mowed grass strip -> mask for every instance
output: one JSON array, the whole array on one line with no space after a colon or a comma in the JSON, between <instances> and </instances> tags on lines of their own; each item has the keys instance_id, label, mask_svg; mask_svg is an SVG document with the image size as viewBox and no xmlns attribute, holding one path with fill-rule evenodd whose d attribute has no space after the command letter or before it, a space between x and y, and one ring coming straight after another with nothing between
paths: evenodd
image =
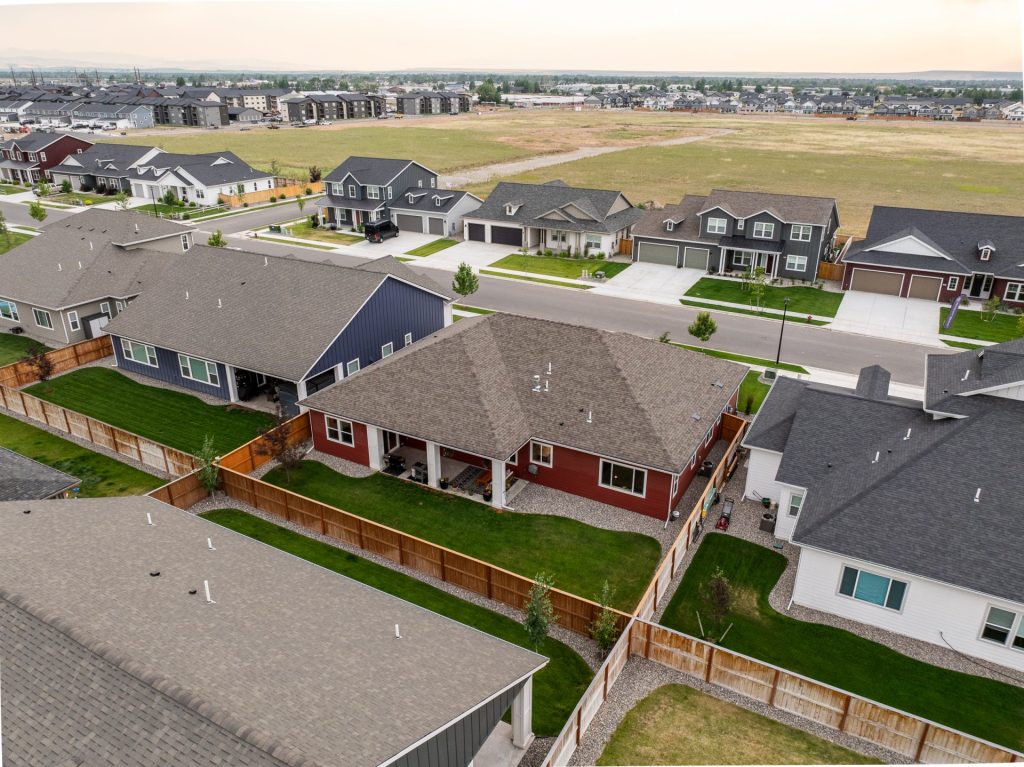
<instances>
[{"instance_id":1,"label":"mowed grass strip","mask_svg":"<svg viewBox=\"0 0 1024 767\"><path fill-rule=\"evenodd\" d=\"M876 764L880 762L793 727L788 726L686 686L673 684L660 687L634 706L619 724L598 760L597 765L641 765L856 764Z\"/></svg>"},{"instance_id":2,"label":"mowed grass strip","mask_svg":"<svg viewBox=\"0 0 1024 767\"><path fill-rule=\"evenodd\" d=\"M179 450L193 454L200 449L206 435L212 436L215 449L222 455L256 437L273 423L269 415L237 407L208 405L191 394L138 383L117 371L109 368L88 367L75 370L48 381L35 384L25 389L27 393Z\"/></svg>"},{"instance_id":3,"label":"mowed grass strip","mask_svg":"<svg viewBox=\"0 0 1024 767\"><path fill-rule=\"evenodd\" d=\"M478 271L480 275L525 281L541 284L569 288L585 290L589 290L593 286L566 282L555 279L547 279L540 277L535 277L518 274L511 274L483 268Z\"/></svg>"},{"instance_id":4,"label":"mowed grass strip","mask_svg":"<svg viewBox=\"0 0 1024 767\"><path fill-rule=\"evenodd\" d=\"M846 631L828 626L800 621L778 613L768 604L768 596L786 567L786 558L774 551L728 535L710 533L700 545L661 621L663 625L698 637L702 635L696 615L701 610L705 628L720 635L726 626L733 624L722 646L836 687L1017 750L1024 748L1024 688L933 666ZM700 588L719 566L733 587L733 606L720 627L710 627Z\"/></svg>"},{"instance_id":5,"label":"mowed grass strip","mask_svg":"<svg viewBox=\"0 0 1024 767\"><path fill-rule=\"evenodd\" d=\"M989 319L987 315L979 311L959 309L950 329L946 330L944 324L950 311L949 307L944 307L940 309L939 334L954 336L992 342L1002 342L1012 340L1024 336L1020 329L1018 315L998 313Z\"/></svg>"},{"instance_id":6,"label":"mowed grass strip","mask_svg":"<svg viewBox=\"0 0 1024 767\"><path fill-rule=\"evenodd\" d=\"M770 385L760 381L760 372L751 370L746 375L740 385L738 397L737 408L746 414L754 414L758 412L760 407L770 391Z\"/></svg>"},{"instance_id":7,"label":"mowed grass strip","mask_svg":"<svg viewBox=\"0 0 1024 767\"><path fill-rule=\"evenodd\" d=\"M345 476L316 461L304 461L288 481L280 467L265 474L264 481L388 526L531 578L542 572L554 575L555 587L588 599L599 598L605 578L615 591L614 606L631 612L649 583L661 553L658 541L646 535L605 530L560 516L499 512L484 504L378 473L361 479Z\"/></svg>"},{"instance_id":8,"label":"mowed grass strip","mask_svg":"<svg viewBox=\"0 0 1024 767\"><path fill-rule=\"evenodd\" d=\"M164 480L137 469L110 457L100 454L26 423L5 415L0 415L0 444L6 448L79 479L80 497L98 497L142 495L164 484Z\"/></svg>"},{"instance_id":9,"label":"mowed grass strip","mask_svg":"<svg viewBox=\"0 0 1024 767\"><path fill-rule=\"evenodd\" d=\"M9 333L0 334L0 366L5 366L21 360L25 357L31 347L38 342L24 335L13 335ZM50 348L43 345L43 349L50 352Z\"/></svg>"},{"instance_id":10,"label":"mowed grass strip","mask_svg":"<svg viewBox=\"0 0 1024 767\"><path fill-rule=\"evenodd\" d=\"M511 254L489 265L493 267L521 271L549 276L581 279L583 271L593 274L598 271L603 271L607 279L620 273L630 266L630 263L620 262L610 262L598 259L575 259L566 257Z\"/></svg>"},{"instance_id":11,"label":"mowed grass strip","mask_svg":"<svg viewBox=\"0 0 1024 767\"><path fill-rule=\"evenodd\" d=\"M220 509L202 515L211 521L382 591L514 644L533 650L521 625L508 618L444 592L421 581L235 509ZM535 734L540 737L557 735L592 678L591 670L579 655L561 642L548 637L536 651L550 659L548 665L534 677L534 698L533 723Z\"/></svg>"},{"instance_id":12,"label":"mowed grass strip","mask_svg":"<svg viewBox=\"0 0 1024 767\"><path fill-rule=\"evenodd\" d=\"M318 241L332 244L336 246L354 244L362 241L364 237L358 234L341 232L327 228L313 227L309 219L303 221L281 224L283 233L293 237Z\"/></svg>"},{"instance_id":13,"label":"mowed grass strip","mask_svg":"<svg viewBox=\"0 0 1024 767\"><path fill-rule=\"evenodd\" d=\"M32 238L32 235L26 234L21 232L9 231L5 234L0 236L0 254L3 254Z\"/></svg>"},{"instance_id":14,"label":"mowed grass strip","mask_svg":"<svg viewBox=\"0 0 1024 767\"><path fill-rule=\"evenodd\" d=\"M703 354L744 364L768 368L775 368L775 360L739 354L670 341L672 345ZM789 363L780 362L777 368L797 373L808 374L807 370L801 366Z\"/></svg>"},{"instance_id":15,"label":"mowed grass strip","mask_svg":"<svg viewBox=\"0 0 1024 767\"><path fill-rule=\"evenodd\" d=\"M681 305L711 311L719 311L781 321L782 313L764 312L753 309L746 309L707 303L708 302L683 298L679 300ZM787 314L786 321L790 323L808 324L820 326L829 325L829 320L809 320L795 313Z\"/></svg>"},{"instance_id":16,"label":"mowed grass strip","mask_svg":"<svg viewBox=\"0 0 1024 767\"><path fill-rule=\"evenodd\" d=\"M795 315L815 315L829 317L834 317L843 299L844 294L817 288L800 286L784 287L765 285L762 307L782 311L785 306L785 300L789 298L788 313ZM705 277L701 279L686 292L685 296L698 299L721 301L750 306L752 295L750 289L745 289L740 281L710 278Z\"/></svg>"},{"instance_id":17,"label":"mowed grass strip","mask_svg":"<svg viewBox=\"0 0 1024 767\"><path fill-rule=\"evenodd\" d=\"M459 244L457 240L451 240L446 237L442 238L426 244L405 252L406 256L429 256Z\"/></svg>"}]
</instances>

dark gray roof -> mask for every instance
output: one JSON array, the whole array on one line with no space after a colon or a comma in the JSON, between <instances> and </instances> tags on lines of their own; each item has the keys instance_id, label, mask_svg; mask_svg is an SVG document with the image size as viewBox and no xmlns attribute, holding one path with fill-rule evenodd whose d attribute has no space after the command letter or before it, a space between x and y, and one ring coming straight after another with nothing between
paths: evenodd
<instances>
[{"instance_id":1,"label":"dark gray roof","mask_svg":"<svg viewBox=\"0 0 1024 767\"><path fill-rule=\"evenodd\" d=\"M621 192L571 187L559 181L542 184L529 184L500 182L490 194L481 207L469 214L468 218L574 231L611 233L633 225L643 216L643 211L633 207ZM511 216L506 211L506 203L517 207Z\"/></svg>"},{"instance_id":2,"label":"dark gray roof","mask_svg":"<svg viewBox=\"0 0 1024 767\"><path fill-rule=\"evenodd\" d=\"M50 498L77 485L80 481L74 477L56 469L4 448L0 446L0 501L30 500Z\"/></svg>"},{"instance_id":3,"label":"dark gray roof","mask_svg":"<svg viewBox=\"0 0 1024 767\"><path fill-rule=\"evenodd\" d=\"M428 189L411 187L398 195L390 202L389 207L394 210L441 214L446 213L467 195L479 199L467 192L458 190ZM408 202L411 194L413 202ZM436 204L439 199L441 204Z\"/></svg>"},{"instance_id":4,"label":"dark gray roof","mask_svg":"<svg viewBox=\"0 0 1024 767\"><path fill-rule=\"evenodd\" d=\"M16 147L24 152L31 152L40 151L63 137L63 134L55 133L47 133L39 131L35 131L25 134L20 134L13 138L7 141L0 142L0 149L10 149Z\"/></svg>"},{"instance_id":5,"label":"dark gray roof","mask_svg":"<svg viewBox=\"0 0 1024 767\"><path fill-rule=\"evenodd\" d=\"M861 369L855 389L855 394L862 398L883 401L888 398L889 387L891 379L891 373L877 364Z\"/></svg>"},{"instance_id":6,"label":"dark gray roof","mask_svg":"<svg viewBox=\"0 0 1024 767\"><path fill-rule=\"evenodd\" d=\"M766 210L783 222L827 226L836 206L836 199L817 197L731 190L715 189L707 196L704 211L718 207L738 218L746 218Z\"/></svg>"},{"instance_id":7,"label":"dark gray roof","mask_svg":"<svg viewBox=\"0 0 1024 767\"><path fill-rule=\"evenodd\" d=\"M486 457L504 460L528 440L534 438L664 471L677 472L690 461L694 450L726 406L745 375L745 367L632 335L507 314L495 314L461 321L304 400L309 407L436 442ZM548 391L534 392L535 375L548 382Z\"/></svg>"},{"instance_id":8,"label":"dark gray roof","mask_svg":"<svg viewBox=\"0 0 1024 767\"><path fill-rule=\"evenodd\" d=\"M960 415L966 405L965 395L1018 385L1024 386L1024 338L980 349L953 354L927 356L926 370L925 407L934 412Z\"/></svg>"},{"instance_id":9,"label":"dark gray roof","mask_svg":"<svg viewBox=\"0 0 1024 767\"><path fill-rule=\"evenodd\" d=\"M1024 277L1024 216L1015 216L877 206L873 208L866 238L854 245L844 258L847 262L894 266L904 268L922 268L953 274L968 274L976 271L1009 277ZM886 244L906 236L913 236L943 255L933 256L898 253L885 249ZM988 261L980 261L979 244L987 240L995 247Z\"/></svg>"},{"instance_id":10,"label":"dark gray roof","mask_svg":"<svg viewBox=\"0 0 1024 767\"><path fill-rule=\"evenodd\" d=\"M633 231L633 236L645 236L684 241L700 241L700 220L697 214L703 207L706 197L686 194L678 205L667 205L662 208L651 208L644 211L642 216L635 225ZM674 224L672 231L666 230L664 222L670 218ZM706 241L712 244L717 243L719 237L713 237Z\"/></svg>"},{"instance_id":11,"label":"dark gray roof","mask_svg":"<svg viewBox=\"0 0 1024 767\"><path fill-rule=\"evenodd\" d=\"M406 167L414 161L403 159L378 158L358 156L351 156L324 177L324 181L342 181L350 172L356 179L358 184L365 185L386 185Z\"/></svg>"},{"instance_id":12,"label":"dark gray roof","mask_svg":"<svg viewBox=\"0 0 1024 767\"><path fill-rule=\"evenodd\" d=\"M128 177L131 166L147 154L153 151L155 147L125 144L101 143L93 146L80 154L70 156L60 165L51 170L56 173L99 175L109 177Z\"/></svg>"},{"instance_id":13,"label":"dark gray roof","mask_svg":"<svg viewBox=\"0 0 1024 767\"><path fill-rule=\"evenodd\" d=\"M798 379L780 376L773 382L769 395L763 402L743 441L745 446L763 449L781 453L785 449L794 417L799 406L807 383Z\"/></svg>"},{"instance_id":14,"label":"dark gray roof","mask_svg":"<svg viewBox=\"0 0 1024 767\"><path fill-rule=\"evenodd\" d=\"M99 647L105 658L146 686L153 702L162 694L223 729L292 765L378 765L541 668L542 657L147 497L34 502L26 516L23 503L0 504L0 580L8 601L24 605L88 649ZM15 688L4 664L3 701L6 708L24 695L45 695L41 685L59 688L45 703L50 715L30 725L35 738L48 738L72 725L49 720L65 718L69 705L83 696L102 696L110 682L98 678L96 690L83 690L87 677L65 690L53 682L49 667L18 674ZM125 722L111 724L103 711L104 734L117 724L144 738L152 713L118 708ZM164 726L196 741L205 733L178 711L168 713ZM94 764L118 764L116 748L127 750L132 744L121 740ZM212 764L210 753L196 762L163 757L147 764ZM213 605L204 600L204 580L209 584ZM8 718L4 712L5 758L8 745ZM248 764L226 756L222 764ZM25 764L50 764L27 758ZM398 623L402 639L393 637Z\"/></svg>"},{"instance_id":15,"label":"dark gray roof","mask_svg":"<svg viewBox=\"0 0 1024 767\"><path fill-rule=\"evenodd\" d=\"M447 297L433 281L423 278L390 257L354 268L287 257L273 257L228 249L195 246L105 328L111 334L292 381L300 381L389 274Z\"/></svg>"},{"instance_id":16,"label":"dark gray roof","mask_svg":"<svg viewBox=\"0 0 1024 767\"><path fill-rule=\"evenodd\" d=\"M136 212L92 209L46 224L41 234L10 250L0 261L0 296L52 309L74 306L91 301L113 297L130 297L138 294L175 258L175 254L139 247L120 247L148 240L177 236L190 230L185 226Z\"/></svg>"},{"instance_id":17,"label":"dark gray roof","mask_svg":"<svg viewBox=\"0 0 1024 767\"><path fill-rule=\"evenodd\" d=\"M166 172L180 169L205 186L233 183L258 179L270 178L271 174L253 168L232 152L225 151L205 154L182 154L162 153L146 161L143 165L135 167L129 177L152 181L160 179Z\"/></svg>"}]
</instances>

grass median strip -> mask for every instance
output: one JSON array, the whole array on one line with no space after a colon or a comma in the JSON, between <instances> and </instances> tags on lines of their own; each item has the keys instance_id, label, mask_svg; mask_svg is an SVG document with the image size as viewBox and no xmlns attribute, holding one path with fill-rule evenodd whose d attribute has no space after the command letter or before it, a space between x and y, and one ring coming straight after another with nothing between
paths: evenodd
<instances>
[{"instance_id":1,"label":"grass median strip","mask_svg":"<svg viewBox=\"0 0 1024 767\"><path fill-rule=\"evenodd\" d=\"M217 453L223 454L256 437L273 422L268 414L236 407L208 405L193 395L160 387L143 385L112 369L86 366L53 379L30 386L24 391L35 396L185 452L194 453L200 448L206 435L212 435Z\"/></svg>"},{"instance_id":2,"label":"grass median strip","mask_svg":"<svg viewBox=\"0 0 1024 767\"><path fill-rule=\"evenodd\" d=\"M751 370L746 375L741 383L738 395L737 408L746 414L756 414L770 390L770 385L760 381L760 372Z\"/></svg>"},{"instance_id":3,"label":"grass median strip","mask_svg":"<svg viewBox=\"0 0 1024 767\"><path fill-rule=\"evenodd\" d=\"M109 457L93 451L12 417L0 414L0 442L5 448L80 479L80 497L101 497L139 495L146 493L164 484L164 480Z\"/></svg>"},{"instance_id":4,"label":"grass median strip","mask_svg":"<svg viewBox=\"0 0 1024 767\"><path fill-rule=\"evenodd\" d=\"M679 300L681 305L712 311L720 311L781 321L782 315L769 312L762 312L751 309L745 309L714 304L684 298ZM804 317L790 313L787 317L787 322L821 326L828 325L829 321L819 320L808 320Z\"/></svg>"},{"instance_id":5,"label":"grass median strip","mask_svg":"<svg viewBox=\"0 0 1024 767\"><path fill-rule=\"evenodd\" d=\"M828 317L834 317L844 297L843 293L828 291L814 287L800 286L784 287L765 285L762 303L764 308L783 311L785 299L789 299L788 312L798 315L814 315ZM698 299L722 301L737 304L749 304L751 293L739 280L706 278L701 279L685 293L686 297Z\"/></svg>"},{"instance_id":6,"label":"grass median strip","mask_svg":"<svg viewBox=\"0 0 1024 767\"><path fill-rule=\"evenodd\" d=\"M979 311L959 310L950 328L946 331L944 324L950 311L949 307L942 307L940 311L939 333L944 335L955 336L965 339L973 339L992 342L1002 342L1012 340L1021 336L1018 324L1019 316L1010 314L997 313L990 319L985 319L986 315Z\"/></svg>"},{"instance_id":7,"label":"grass median strip","mask_svg":"<svg viewBox=\"0 0 1024 767\"><path fill-rule=\"evenodd\" d=\"M297 221L285 222L279 225L283 233L296 238L318 241L338 246L355 244L365 240L361 234L350 234L327 228L313 226L308 218Z\"/></svg>"},{"instance_id":8,"label":"grass median strip","mask_svg":"<svg viewBox=\"0 0 1024 767\"><path fill-rule=\"evenodd\" d=\"M5 235L0 236L0 254L5 253L32 238L32 235L9 230Z\"/></svg>"},{"instance_id":9,"label":"grass median strip","mask_svg":"<svg viewBox=\"0 0 1024 767\"><path fill-rule=\"evenodd\" d=\"M675 342L669 342L675 346L719 358L759 367L772 368L776 367L774 360L744 355ZM797 373L806 374L810 372L801 366L789 363L780 362L777 368Z\"/></svg>"},{"instance_id":10,"label":"grass median strip","mask_svg":"<svg viewBox=\"0 0 1024 767\"><path fill-rule=\"evenodd\" d=\"M495 310L491 310L483 308L461 304L453 304L454 309L475 314L484 315L493 314Z\"/></svg>"},{"instance_id":11,"label":"grass median strip","mask_svg":"<svg viewBox=\"0 0 1024 767\"><path fill-rule=\"evenodd\" d=\"M522 626L509 618L444 592L428 584L350 553L234 509L219 509L202 515L211 521L340 574L511 643L533 650ZM542 737L557 735L592 677L590 669L579 655L563 643L548 637L537 651L550 659L548 665L534 677L534 699L533 722L536 735Z\"/></svg>"},{"instance_id":12,"label":"grass median strip","mask_svg":"<svg viewBox=\"0 0 1024 767\"><path fill-rule=\"evenodd\" d=\"M973 350L981 348L984 348L984 345L967 342L955 341L945 339L941 339L945 345L950 347L969 350Z\"/></svg>"},{"instance_id":13,"label":"grass median strip","mask_svg":"<svg viewBox=\"0 0 1024 767\"><path fill-rule=\"evenodd\" d=\"M406 252L406 255L417 257L426 257L451 247L457 244L456 240L445 238L441 238Z\"/></svg>"},{"instance_id":14,"label":"grass median strip","mask_svg":"<svg viewBox=\"0 0 1024 767\"><path fill-rule=\"evenodd\" d=\"M627 611L633 609L648 584L660 557L659 543L647 535L606 530L560 516L499 512L484 504L381 474L360 478L347 477L316 461L304 461L288 481L279 467L268 472L264 481L482 560L530 578L542 572L554 575L556 587L588 599L597 599L606 578L615 592L614 606Z\"/></svg>"},{"instance_id":15,"label":"grass median strip","mask_svg":"<svg viewBox=\"0 0 1024 767\"><path fill-rule=\"evenodd\" d=\"M565 282L521 275L509 274L486 269L479 269L481 275L528 281L542 284L586 290L588 290L593 286Z\"/></svg>"},{"instance_id":16,"label":"grass median strip","mask_svg":"<svg viewBox=\"0 0 1024 767\"><path fill-rule=\"evenodd\" d=\"M786 558L770 549L726 535L712 533L702 542L660 622L669 627L696 636L702 636L696 613L703 610L705 628L710 626L700 590L719 566L732 586L733 606L716 631L732 624L723 646L853 693L1018 750L1024 747L1024 734L1019 723L1024 720L1024 688L933 666L841 629L800 621L777 612L769 605L768 596L786 567Z\"/></svg>"},{"instance_id":17,"label":"grass median strip","mask_svg":"<svg viewBox=\"0 0 1024 767\"><path fill-rule=\"evenodd\" d=\"M492 267L526 272L548 276L581 279L584 271L592 274L599 271L604 272L606 278L610 278L630 267L630 263L605 261L600 259L574 259L569 257L510 254L490 264Z\"/></svg>"}]
</instances>

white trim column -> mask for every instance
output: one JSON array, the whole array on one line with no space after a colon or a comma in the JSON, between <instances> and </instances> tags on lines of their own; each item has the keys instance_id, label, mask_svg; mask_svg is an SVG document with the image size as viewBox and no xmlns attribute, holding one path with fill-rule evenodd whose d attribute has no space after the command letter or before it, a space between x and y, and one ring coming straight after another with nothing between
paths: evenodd
<instances>
[{"instance_id":1,"label":"white trim column","mask_svg":"<svg viewBox=\"0 0 1024 767\"><path fill-rule=\"evenodd\" d=\"M523 686L514 698L511 709L512 741L514 748L527 749L534 739L534 735L532 731L532 674L525 682Z\"/></svg>"},{"instance_id":2,"label":"white trim column","mask_svg":"<svg viewBox=\"0 0 1024 767\"><path fill-rule=\"evenodd\" d=\"M453 313L453 301L448 301L444 303L443 314L443 326L447 327L453 324L454 320Z\"/></svg>"},{"instance_id":3,"label":"white trim column","mask_svg":"<svg viewBox=\"0 0 1024 767\"><path fill-rule=\"evenodd\" d=\"M225 376L226 374L230 402L234 403L239 401L237 389L237 384L235 378L235 369L231 366L225 364Z\"/></svg>"},{"instance_id":4,"label":"white trim column","mask_svg":"<svg viewBox=\"0 0 1024 767\"><path fill-rule=\"evenodd\" d=\"M491 506L500 509L505 506L505 484L506 462L492 459L491 464L492 482L491 480L492 494Z\"/></svg>"},{"instance_id":5,"label":"white trim column","mask_svg":"<svg viewBox=\"0 0 1024 767\"><path fill-rule=\"evenodd\" d=\"M367 424L366 426L368 449L368 464L371 469L378 471L382 469L384 451L383 442L383 432L380 428Z\"/></svg>"},{"instance_id":6,"label":"white trim column","mask_svg":"<svg viewBox=\"0 0 1024 767\"><path fill-rule=\"evenodd\" d=\"M439 480L442 474L442 469L441 450L440 445L434 442L427 441L426 444L428 486L436 489L439 485Z\"/></svg>"}]
</instances>

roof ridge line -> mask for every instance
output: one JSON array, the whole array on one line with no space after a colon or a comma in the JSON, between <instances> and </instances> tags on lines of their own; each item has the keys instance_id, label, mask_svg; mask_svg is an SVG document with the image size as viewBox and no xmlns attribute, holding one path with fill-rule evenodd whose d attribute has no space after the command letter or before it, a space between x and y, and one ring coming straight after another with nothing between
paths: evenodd
<instances>
[{"instance_id":1,"label":"roof ridge line","mask_svg":"<svg viewBox=\"0 0 1024 767\"><path fill-rule=\"evenodd\" d=\"M74 626L64 618L40 608L29 600L0 586L0 599L54 629L99 658L136 679L145 686L162 694L207 721L257 749L279 760L289 767L324 767L318 763L305 757L295 749L282 743L273 736L243 722L232 714L149 668L144 664L126 656L109 643L95 638Z\"/></svg>"}]
</instances>

